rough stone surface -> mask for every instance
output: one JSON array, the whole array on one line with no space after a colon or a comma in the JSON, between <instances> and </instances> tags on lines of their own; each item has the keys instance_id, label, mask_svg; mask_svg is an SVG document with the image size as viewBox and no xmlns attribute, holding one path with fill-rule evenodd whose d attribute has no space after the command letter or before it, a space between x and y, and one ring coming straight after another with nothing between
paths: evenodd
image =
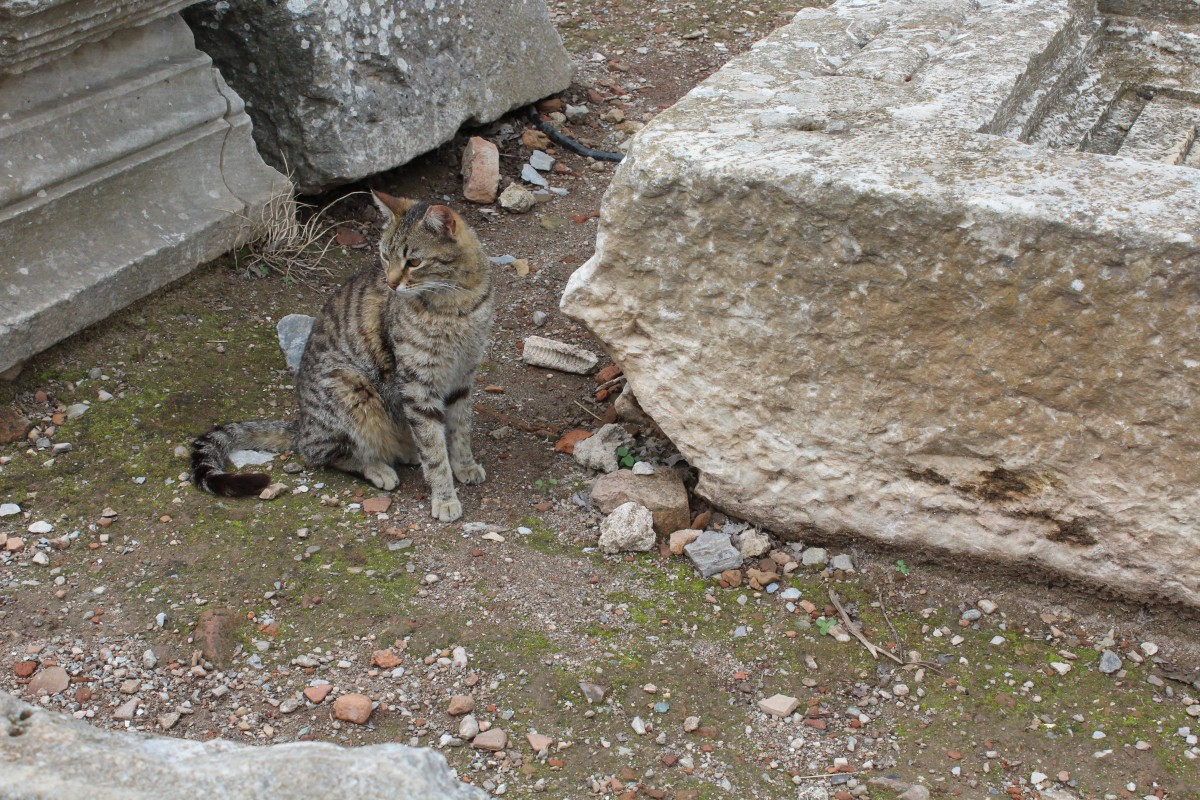
<instances>
[{"instance_id":1,"label":"rough stone surface","mask_svg":"<svg viewBox=\"0 0 1200 800\"><path fill-rule=\"evenodd\" d=\"M281 348L289 367L294 374L298 370L315 317L299 314L288 314L279 320L276 326Z\"/></svg>"},{"instance_id":2,"label":"rough stone surface","mask_svg":"<svg viewBox=\"0 0 1200 800\"><path fill-rule=\"evenodd\" d=\"M755 558L762 555L770 549L771 545L769 537L760 531L751 529L744 532L740 535L739 547L739 551L743 559Z\"/></svg>"},{"instance_id":3,"label":"rough stone surface","mask_svg":"<svg viewBox=\"0 0 1200 800\"><path fill-rule=\"evenodd\" d=\"M195 49L190 31L176 13L150 22L148 18L181 3L46 1L33 13L8 17L12 1L0 4L0 65L11 51L17 59L47 44L51 49L17 67L28 70L0 79L0 164L6 164L0 183L0 271L6 287L0 294L0 372L172 281L247 239L268 203L287 195L287 180L265 165L256 151L241 99L225 85L207 57ZM65 51L58 45L92 39L103 32L108 38Z\"/></svg>"},{"instance_id":4,"label":"rough stone surface","mask_svg":"<svg viewBox=\"0 0 1200 800\"><path fill-rule=\"evenodd\" d=\"M615 423L603 426L590 437L574 444L573 453L576 462L585 467L607 473L614 472L620 468L615 451L622 446L629 446L634 441L625 429Z\"/></svg>"},{"instance_id":5,"label":"rough stone surface","mask_svg":"<svg viewBox=\"0 0 1200 800\"><path fill-rule=\"evenodd\" d=\"M228 666L237 645L237 630L245 620L236 610L226 608L215 608L203 611L197 619L192 635L193 640L200 649L204 657L218 666Z\"/></svg>"},{"instance_id":6,"label":"rough stone surface","mask_svg":"<svg viewBox=\"0 0 1200 800\"><path fill-rule=\"evenodd\" d=\"M800 705L800 701L795 697L779 694L763 699L757 703L760 710L772 716L782 718L790 716Z\"/></svg>"},{"instance_id":7,"label":"rough stone surface","mask_svg":"<svg viewBox=\"0 0 1200 800\"><path fill-rule=\"evenodd\" d=\"M462 157L463 194L468 201L482 204L491 203L496 200L500 178L498 147L493 143L478 136L469 138Z\"/></svg>"},{"instance_id":8,"label":"rough stone surface","mask_svg":"<svg viewBox=\"0 0 1200 800\"><path fill-rule=\"evenodd\" d=\"M482 800L489 795L456 779L440 753L396 744L385 744L349 749L326 743L298 742L256 748L224 739L201 742L175 738L103 731L59 713L37 709L0 691L0 719L19 734L0 737L0 795L9 800L38 800L51 797L85 797L91 800L157 800L168 797L203 797L209 800L266 800L283 797L311 800L376 800L382 796L399 800L424 800L435 797L450 800Z\"/></svg>"},{"instance_id":9,"label":"rough stone surface","mask_svg":"<svg viewBox=\"0 0 1200 800\"><path fill-rule=\"evenodd\" d=\"M3 0L0 4L0 38L4 45L0 50L0 73L23 73L68 54L81 45L102 40L123 29L146 24L176 12L195 0L63 0L53 1Z\"/></svg>"},{"instance_id":10,"label":"rough stone surface","mask_svg":"<svg viewBox=\"0 0 1200 800\"><path fill-rule=\"evenodd\" d=\"M706 531L684 547L685 552L702 575L707 578L729 569L734 569L741 566L742 558L738 549L733 546L728 535L717 531Z\"/></svg>"},{"instance_id":11,"label":"rough stone surface","mask_svg":"<svg viewBox=\"0 0 1200 800\"><path fill-rule=\"evenodd\" d=\"M371 699L365 695L358 693L349 693L340 696L334 701L332 708L335 718L361 725L366 724L372 713L373 707Z\"/></svg>"},{"instance_id":12,"label":"rough stone surface","mask_svg":"<svg viewBox=\"0 0 1200 800\"><path fill-rule=\"evenodd\" d=\"M512 183L500 195L499 200L502 208L513 213L520 214L526 213L536 206L537 200L530 191L519 184Z\"/></svg>"},{"instance_id":13,"label":"rough stone surface","mask_svg":"<svg viewBox=\"0 0 1200 800\"><path fill-rule=\"evenodd\" d=\"M508 111L568 87L571 75L570 60L549 18L544 0L451 0L434 8L423 0L405 0L384 4L313 0L221 2L217 0L190 7L185 13L200 47L211 55L227 81L248 101L261 153L277 168L289 168L302 191L314 191L395 167L450 140L464 123L482 124L496 119Z\"/></svg>"},{"instance_id":14,"label":"rough stone surface","mask_svg":"<svg viewBox=\"0 0 1200 800\"><path fill-rule=\"evenodd\" d=\"M504 749L507 744L507 734L501 729L497 728L493 728L476 735L472 741L472 747L483 750L492 751L499 751Z\"/></svg>"},{"instance_id":15,"label":"rough stone surface","mask_svg":"<svg viewBox=\"0 0 1200 800\"><path fill-rule=\"evenodd\" d=\"M66 690L69 685L69 675L62 667L52 666L43 669L34 675L24 690L30 695L35 696L42 693L49 694L56 694Z\"/></svg>"},{"instance_id":16,"label":"rough stone surface","mask_svg":"<svg viewBox=\"0 0 1200 800\"><path fill-rule=\"evenodd\" d=\"M683 555L685 551L686 546L697 539L704 532L700 530L688 529L678 530L670 534L669 539L669 550L674 555Z\"/></svg>"},{"instance_id":17,"label":"rough stone surface","mask_svg":"<svg viewBox=\"0 0 1200 800\"><path fill-rule=\"evenodd\" d=\"M33 423L22 415L14 408L7 406L0 406L0 444L23 441L32 427Z\"/></svg>"},{"instance_id":18,"label":"rough stone surface","mask_svg":"<svg viewBox=\"0 0 1200 800\"><path fill-rule=\"evenodd\" d=\"M634 502L626 502L613 510L601 524L599 542L599 547L603 552L611 554L622 552L646 552L652 548L656 540L652 514L646 507Z\"/></svg>"},{"instance_id":19,"label":"rough stone surface","mask_svg":"<svg viewBox=\"0 0 1200 800\"><path fill-rule=\"evenodd\" d=\"M604 200L595 256L570 279L561 307L602 339L641 403L700 474L697 492L731 514L791 538L813 529L1039 568L1129 594L1200 605L1200 405L1199 316L1193 312L1200 281L1198 149L1122 147L1122 122L1104 116L1130 84L1200 89L1194 37L1173 35L1182 51L1130 47L1090 18L1088 5L1055 0L921 4L840 1L825 9L807 9L745 56L735 59L638 133ZM1099 78L1090 87L1075 82L1082 73ZM1163 105L1153 124L1179 111ZM1184 137L1195 115L1172 131Z\"/></svg>"},{"instance_id":20,"label":"rough stone surface","mask_svg":"<svg viewBox=\"0 0 1200 800\"><path fill-rule=\"evenodd\" d=\"M597 478L592 487L591 494L592 501L602 513L609 514L620 505L630 502L638 503L651 511L655 531L664 537L688 527L691 520L688 495L682 479L673 469L664 468L647 475L637 475L629 470L620 469Z\"/></svg>"}]
</instances>

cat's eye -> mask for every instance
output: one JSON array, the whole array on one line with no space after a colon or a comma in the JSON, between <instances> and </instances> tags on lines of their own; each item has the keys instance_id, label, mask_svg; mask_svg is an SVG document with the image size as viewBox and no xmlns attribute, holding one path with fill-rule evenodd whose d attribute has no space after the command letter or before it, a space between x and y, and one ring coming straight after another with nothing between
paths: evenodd
<instances>
[{"instance_id":1,"label":"cat's eye","mask_svg":"<svg viewBox=\"0 0 1200 800\"><path fill-rule=\"evenodd\" d=\"M408 259L408 265L410 269L414 269L419 268L422 264L422 259L418 258Z\"/></svg>"}]
</instances>

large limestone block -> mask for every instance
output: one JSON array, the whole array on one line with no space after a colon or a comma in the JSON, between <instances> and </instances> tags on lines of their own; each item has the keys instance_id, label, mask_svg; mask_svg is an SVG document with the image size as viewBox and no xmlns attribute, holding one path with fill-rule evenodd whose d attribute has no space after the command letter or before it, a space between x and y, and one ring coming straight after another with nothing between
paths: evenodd
<instances>
[{"instance_id":1,"label":"large limestone block","mask_svg":"<svg viewBox=\"0 0 1200 800\"><path fill-rule=\"evenodd\" d=\"M289 184L257 155L241 100L224 84L208 57L195 49L191 33L177 13L146 24L123 29L98 42L83 45L49 63L0 80L0 272L0 372L157 289L243 241L253 231L265 205L287 195Z\"/></svg>"},{"instance_id":2,"label":"large limestone block","mask_svg":"<svg viewBox=\"0 0 1200 800\"><path fill-rule=\"evenodd\" d=\"M1179 144L1198 120L1196 38L1174 33L1170 22L1103 24L1085 4L1041 0L905 3L847 1L808 11L707 80L637 135L604 200L596 254L570 279L561 307L604 340L642 405L700 473L698 491L727 511L783 534L851 535L1053 573L1127 594L1200 605L1200 262L1200 170L1200 147ZM1147 147L1153 136L1172 138L1171 146Z\"/></svg>"},{"instance_id":3,"label":"large limestone block","mask_svg":"<svg viewBox=\"0 0 1200 800\"><path fill-rule=\"evenodd\" d=\"M313 191L393 168L448 141L462 124L490 122L512 109L568 87L571 73L569 58L549 18L544 0L373 0L359 3L345 0L248 0L236 3L209 0L185 12L201 48L212 55L227 81L246 99L261 152L277 168L289 170L302 190Z\"/></svg>"},{"instance_id":4,"label":"large limestone block","mask_svg":"<svg viewBox=\"0 0 1200 800\"><path fill-rule=\"evenodd\" d=\"M100 730L62 714L38 709L0 691L0 717L5 727L0 740L0 796L9 800L37 800L72 797L94 800L160 800L164 798L205 798L209 800L273 800L280 798L323 800L374 800L385 797L397 800L482 800L489 795L457 780L441 753L392 743L348 749L327 743L303 742L254 747L222 739L205 742Z\"/></svg>"}]
</instances>

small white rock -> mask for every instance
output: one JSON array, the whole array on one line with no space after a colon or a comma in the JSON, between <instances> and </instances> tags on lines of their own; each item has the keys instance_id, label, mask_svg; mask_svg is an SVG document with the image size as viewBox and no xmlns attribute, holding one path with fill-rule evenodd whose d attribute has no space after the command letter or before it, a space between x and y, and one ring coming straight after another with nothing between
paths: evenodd
<instances>
[{"instance_id":1,"label":"small white rock","mask_svg":"<svg viewBox=\"0 0 1200 800\"><path fill-rule=\"evenodd\" d=\"M46 534L52 532L54 529L50 523L43 521L37 521L28 526L28 532L36 534Z\"/></svg>"},{"instance_id":2,"label":"small white rock","mask_svg":"<svg viewBox=\"0 0 1200 800\"><path fill-rule=\"evenodd\" d=\"M0 517L15 515L21 512L20 506L14 503L5 503L0 505Z\"/></svg>"}]
</instances>

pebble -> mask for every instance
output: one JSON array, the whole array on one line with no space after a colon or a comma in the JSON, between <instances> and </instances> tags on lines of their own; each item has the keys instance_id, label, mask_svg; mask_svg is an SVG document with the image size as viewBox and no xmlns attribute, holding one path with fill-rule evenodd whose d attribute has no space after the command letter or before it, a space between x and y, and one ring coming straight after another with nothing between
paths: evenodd
<instances>
[{"instance_id":1,"label":"pebble","mask_svg":"<svg viewBox=\"0 0 1200 800\"><path fill-rule=\"evenodd\" d=\"M623 552L647 552L654 546L656 539L653 527L653 516L651 511L638 503L628 502L616 507L602 523L598 545L603 553L613 554Z\"/></svg>"},{"instance_id":2,"label":"pebble","mask_svg":"<svg viewBox=\"0 0 1200 800\"><path fill-rule=\"evenodd\" d=\"M1157 654L1160 648L1155 643L1149 642L1144 642L1140 644L1141 650L1148 656L1153 656Z\"/></svg>"},{"instance_id":3,"label":"pebble","mask_svg":"<svg viewBox=\"0 0 1200 800\"><path fill-rule=\"evenodd\" d=\"M1050 667L1060 675L1065 675L1071 671L1072 667L1070 664L1063 662L1051 662Z\"/></svg>"},{"instance_id":4,"label":"pebble","mask_svg":"<svg viewBox=\"0 0 1200 800\"><path fill-rule=\"evenodd\" d=\"M985 614L989 615L995 612L998 607L996 603L989 599L980 599L977 603L978 608Z\"/></svg>"},{"instance_id":5,"label":"pebble","mask_svg":"<svg viewBox=\"0 0 1200 800\"><path fill-rule=\"evenodd\" d=\"M763 699L758 702L758 708L765 713L778 718L785 718L791 715L798 707L800 703L799 699L794 697L781 694L777 694Z\"/></svg>"},{"instance_id":6,"label":"pebble","mask_svg":"<svg viewBox=\"0 0 1200 800\"><path fill-rule=\"evenodd\" d=\"M548 182L532 165L528 163L522 166L521 179L526 182L541 187L548 186Z\"/></svg>"},{"instance_id":7,"label":"pebble","mask_svg":"<svg viewBox=\"0 0 1200 800\"><path fill-rule=\"evenodd\" d=\"M692 542L684 547L685 552L703 577L707 578L729 569L734 569L740 566L742 562L741 554L731 543L729 535L715 531L704 531Z\"/></svg>"},{"instance_id":8,"label":"pebble","mask_svg":"<svg viewBox=\"0 0 1200 800\"><path fill-rule=\"evenodd\" d=\"M80 418L91 408L88 404L78 403L68 406L65 412L67 418L72 420Z\"/></svg>"},{"instance_id":9,"label":"pebble","mask_svg":"<svg viewBox=\"0 0 1200 800\"><path fill-rule=\"evenodd\" d=\"M702 533L702 531L690 529L686 529L671 533L669 537L668 544L670 552L674 555L680 555L684 554L686 546L697 539Z\"/></svg>"},{"instance_id":10,"label":"pebble","mask_svg":"<svg viewBox=\"0 0 1200 800\"><path fill-rule=\"evenodd\" d=\"M49 563L49 557L45 552L39 551L32 556L33 563L42 566L47 566Z\"/></svg>"},{"instance_id":11,"label":"pebble","mask_svg":"<svg viewBox=\"0 0 1200 800\"><path fill-rule=\"evenodd\" d=\"M547 322L547 314L544 312L539 310L533 312L532 318L533 324L537 327L541 327Z\"/></svg>"},{"instance_id":12,"label":"pebble","mask_svg":"<svg viewBox=\"0 0 1200 800\"><path fill-rule=\"evenodd\" d=\"M655 472L655 467L650 462L638 461L633 466L632 471L634 475L653 475Z\"/></svg>"},{"instance_id":13,"label":"pebble","mask_svg":"<svg viewBox=\"0 0 1200 800\"><path fill-rule=\"evenodd\" d=\"M14 503L4 503L0 505L0 517L15 515L21 512L20 506Z\"/></svg>"},{"instance_id":14,"label":"pebble","mask_svg":"<svg viewBox=\"0 0 1200 800\"><path fill-rule=\"evenodd\" d=\"M1111 674L1116 672L1122 668L1122 660L1116 653L1110 650L1104 650L1101 654L1099 665L1100 671L1105 674Z\"/></svg>"},{"instance_id":15,"label":"pebble","mask_svg":"<svg viewBox=\"0 0 1200 800\"><path fill-rule=\"evenodd\" d=\"M970 622L979 620L982 616L982 611L976 608L972 608L962 612L961 619Z\"/></svg>"},{"instance_id":16,"label":"pebble","mask_svg":"<svg viewBox=\"0 0 1200 800\"><path fill-rule=\"evenodd\" d=\"M683 730L686 732L693 732L698 729L700 722L700 717L696 716L690 716L685 718L683 725Z\"/></svg>"},{"instance_id":17,"label":"pebble","mask_svg":"<svg viewBox=\"0 0 1200 800\"><path fill-rule=\"evenodd\" d=\"M798 600L801 596L800 590L794 587L790 587L783 590L779 595L782 600L789 601L793 601Z\"/></svg>"},{"instance_id":18,"label":"pebble","mask_svg":"<svg viewBox=\"0 0 1200 800\"><path fill-rule=\"evenodd\" d=\"M54 528L50 523L43 521L37 521L28 526L28 532L35 534L46 534L52 532Z\"/></svg>"},{"instance_id":19,"label":"pebble","mask_svg":"<svg viewBox=\"0 0 1200 800\"><path fill-rule=\"evenodd\" d=\"M647 730L645 723L640 716L635 716L631 721L630 726L637 735L644 735Z\"/></svg>"},{"instance_id":20,"label":"pebble","mask_svg":"<svg viewBox=\"0 0 1200 800\"><path fill-rule=\"evenodd\" d=\"M121 704L113 713L113 719L125 721L132 720L136 715L137 709L141 701L138 697L134 697Z\"/></svg>"},{"instance_id":21,"label":"pebble","mask_svg":"<svg viewBox=\"0 0 1200 800\"><path fill-rule=\"evenodd\" d=\"M801 558L801 562L803 566L809 566L824 565L827 560L827 553L825 549L818 547L805 548Z\"/></svg>"},{"instance_id":22,"label":"pebble","mask_svg":"<svg viewBox=\"0 0 1200 800\"><path fill-rule=\"evenodd\" d=\"M357 724L366 724L373 710L371 700L367 696L356 693L350 693L339 696L333 705L333 714L336 719L347 721Z\"/></svg>"},{"instance_id":23,"label":"pebble","mask_svg":"<svg viewBox=\"0 0 1200 800\"><path fill-rule=\"evenodd\" d=\"M760 531L756 530L747 530L741 534L739 542L739 550L740 554L743 559L757 558L767 552L771 546L769 537Z\"/></svg>"},{"instance_id":24,"label":"pebble","mask_svg":"<svg viewBox=\"0 0 1200 800\"><path fill-rule=\"evenodd\" d=\"M317 704L321 703L329 694L333 688L331 684L319 684L307 687L302 691L308 701Z\"/></svg>"},{"instance_id":25,"label":"pebble","mask_svg":"<svg viewBox=\"0 0 1200 800\"><path fill-rule=\"evenodd\" d=\"M459 737L465 740L471 740L480 733L480 726L478 721L473 714L467 714L460 720L458 732Z\"/></svg>"},{"instance_id":26,"label":"pebble","mask_svg":"<svg viewBox=\"0 0 1200 800\"><path fill-rule=\"evenodd\" d=\"M606 688L597 684L588 682L580 682L579 687L589 704L601 703L605 699L607 692Z\"/></svg>"},{"instance_id":27,"label":"pebble","mask_svg":"<svg viewBox=\"0 0 1200 800\"><path fill-rule=\"evenodd\" d=\"M158 718L158 725L164 730L171 730L177 725L180 720L182 715L177 712L169 712L160 715Z\"/></svg>"},{"instance_id":28,"label":"pebble","mask_svg":"<svg viewBox=\"0 0 1200 800\"><path fill-rule=\"evenodd\" d=\"M847 554L840 554L833 557L830 563L830 568L837 570L841 570L848 573L856 572L851 556Z\"/></svg>"},{"instance_id":29,"label":"pebble","mask_svg":"<svg viewBox=\"0 0 1200 800\"><path fill-rule=\"evenodd\" d=\"M27 693L35 696L42 692L52 695L65 691L69 685L69 677L64 668L57 666L53 666L44 669L32 678L26 688Z\"/></svg>"},{"instance_id":30,"label":"pebble","mask_svg":"<svg viewBox=\"0 0 1200 800\"><path fill-rule=\"evenodd\" d=\"M471 744L474 748L493 752L503 750L507 744L507 735L501 728L492 728L481 733L474 737Z\"/></svg>"},{"instance_id":31,"label":"pebble","mask_svg":"<svg viewBox=\"0 0 1200 800\"><path fill-rule=\"evenodd\" d=\"M536 205L536 200L531 192L519 184L514 183L509 186L501 193L499 200L501 207L512 213L520 214L527 213Z\"/></svg>"},{"instance_id":32,"label":"pebble","mask_svg":"<svg viewBox=\"0 0 1200 800\"><path fill-rule=\"evenodd\" d=\"M527 734L527 740L531 748L536 752L540 752L548 749L554 740L550 737L533 732Z\"/></svg>"},{"instance_id":33,"label":"pebble","mask_svg":"<svg viewBox=\"0 0 1200 800\"><path fill-rule=\"evenodd\" d=\"M475 700L473 696L469 695L455 695L451 697L447 711L450 716L457 716L469 713L475 708Z\"/></svg>"},{"instance_id":34,"label":"pebble","mask_svg":"<svg viewBox=\"0 0 1200 800\"><path fill-rule=\"evenodd\" d=\"M555 163L556 159L541 150L535 150L531 153L528 164L538 171L543 172L551 170Z\"/></svg>"},{"instance_id":35,"label":"pebble","mask_svg":"<svg viewBox=\"0 0 1200 800\"><path fill-rule=\"evenodd\" d=\"M990 644L994 646L999 646L1005 644L1006 641L1004 637L1000 635L996 635L990 640Z\"/></svg>"}]
</instances>

